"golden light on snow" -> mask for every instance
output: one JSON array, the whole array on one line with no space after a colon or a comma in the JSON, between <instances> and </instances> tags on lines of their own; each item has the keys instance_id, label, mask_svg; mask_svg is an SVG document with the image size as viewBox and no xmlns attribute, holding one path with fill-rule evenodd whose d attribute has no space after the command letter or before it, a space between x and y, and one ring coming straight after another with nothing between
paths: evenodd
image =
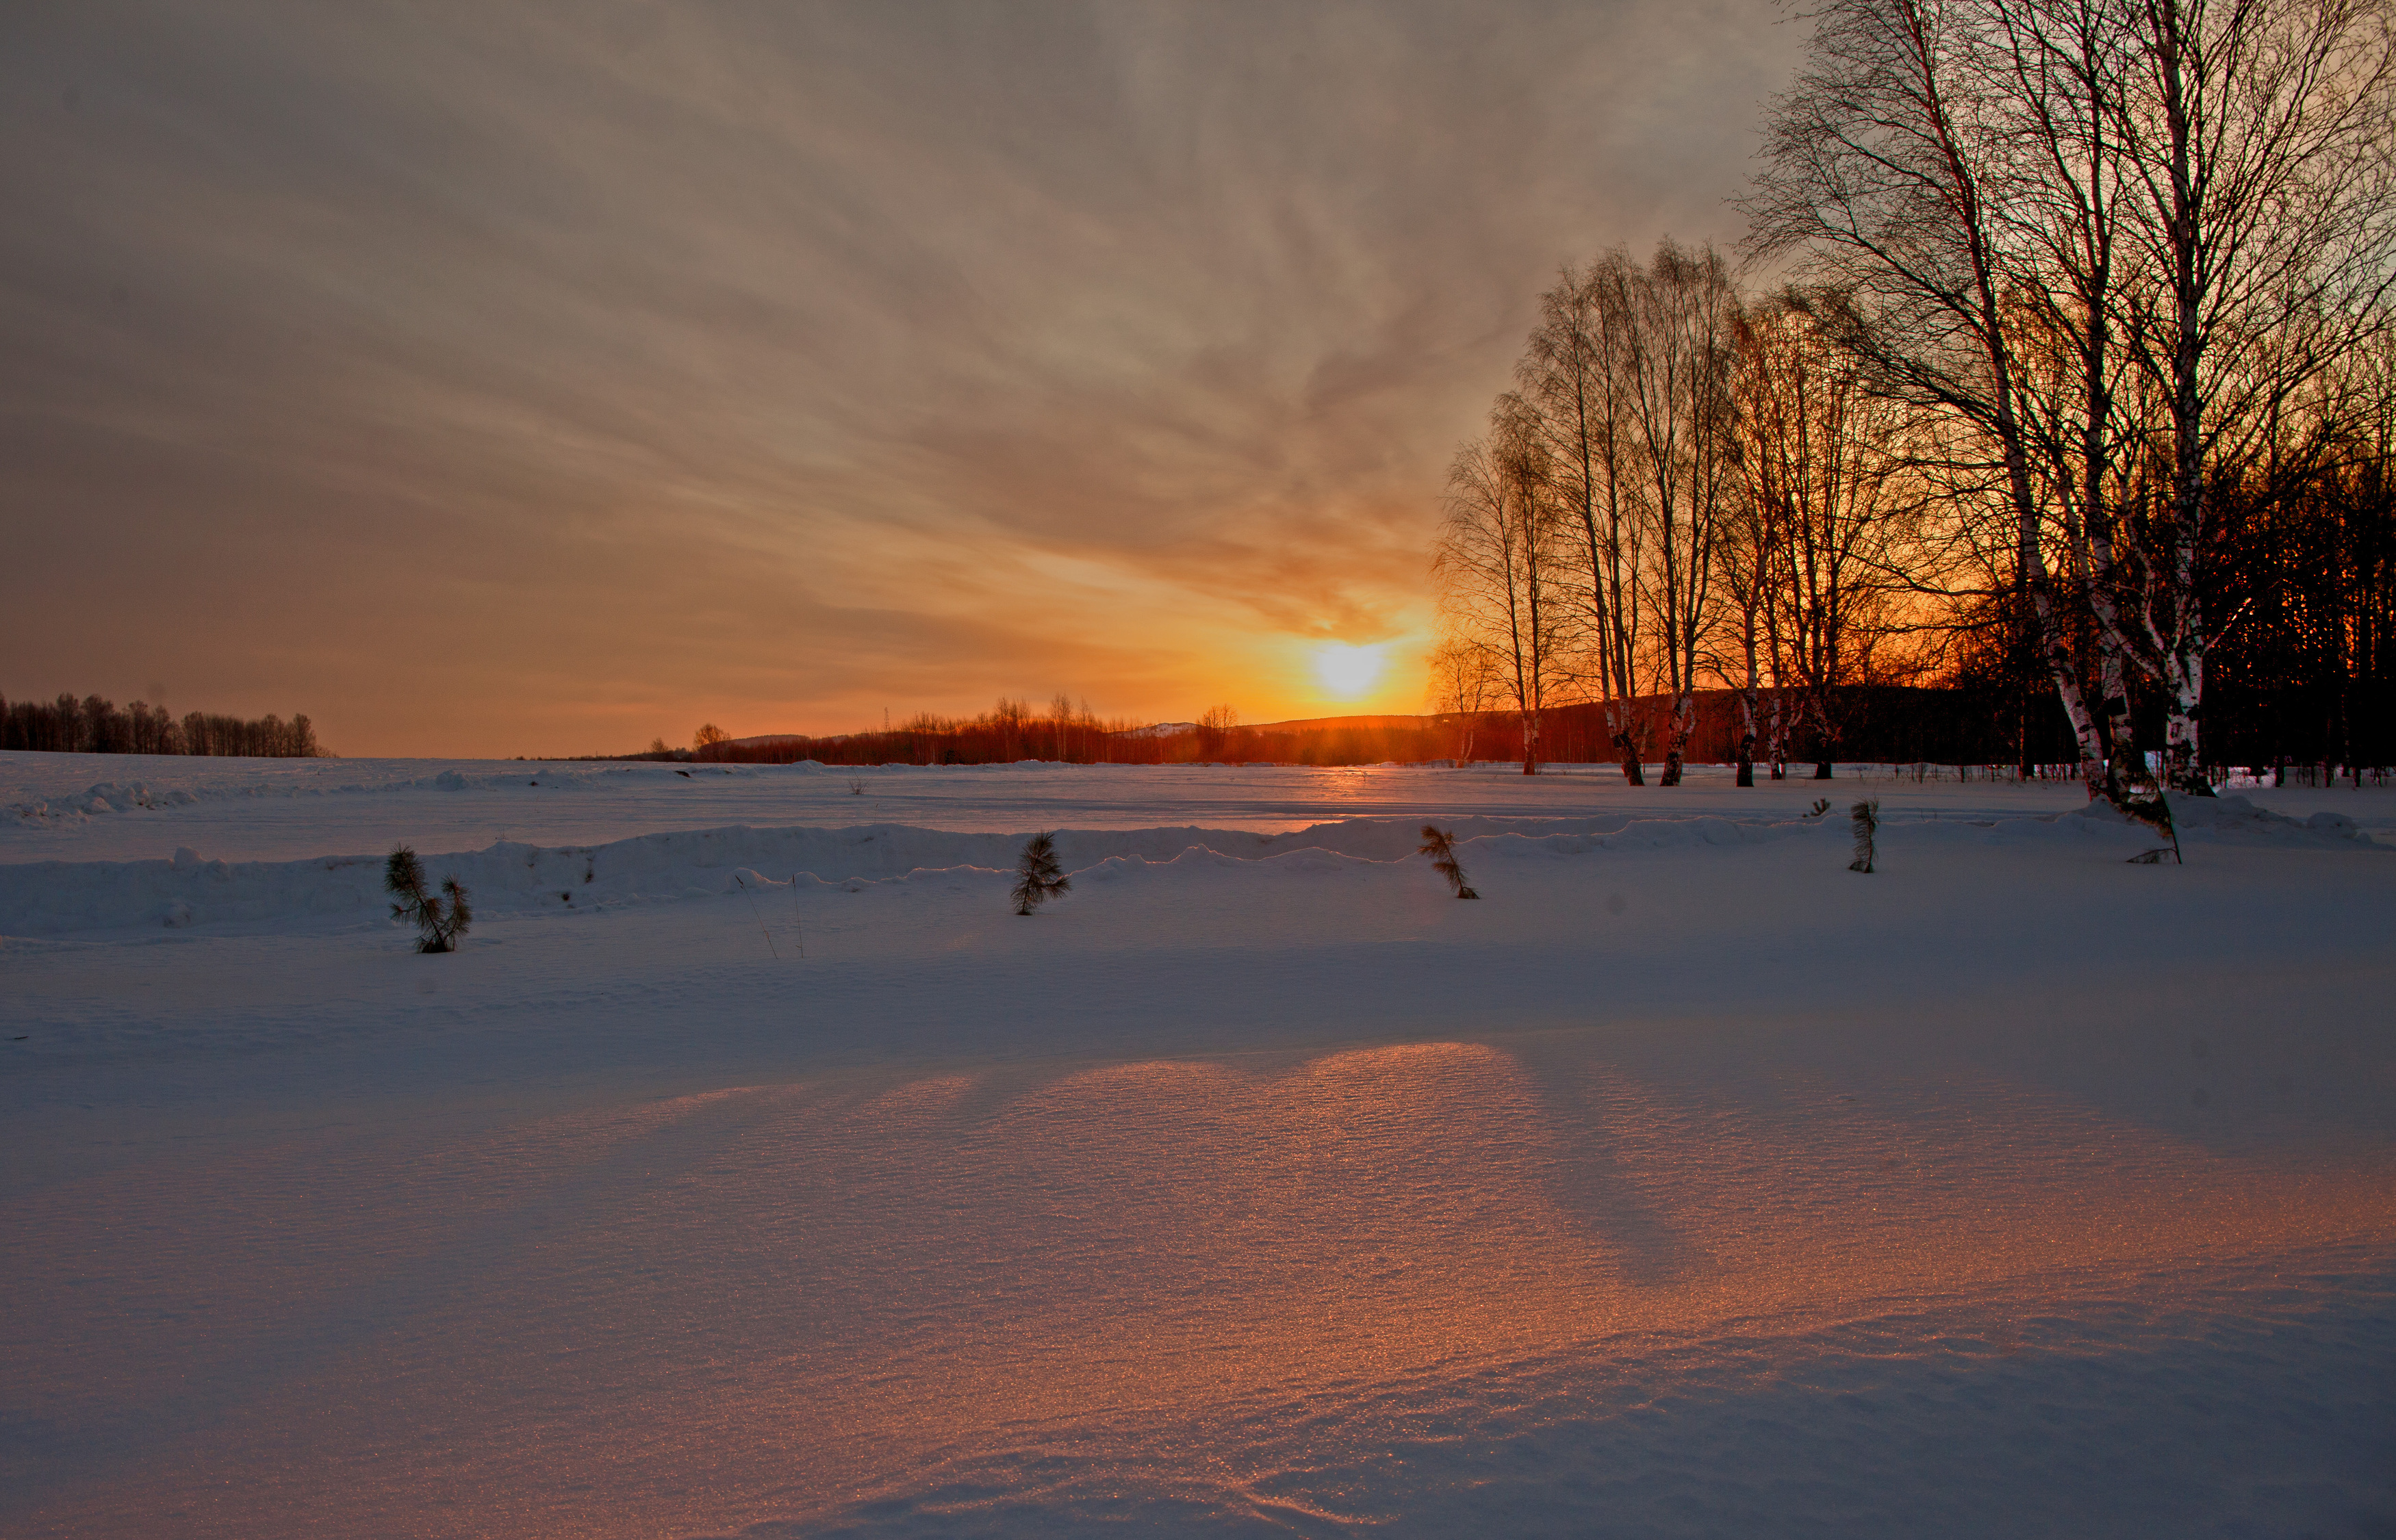
<instances>
[{"instance_id":1,"label":"golden light on snow","mask_svg":"<svg viewBox=\"0 0 2396 1540\"><path fill-rule=\"evenodd\" d=\"M423 1162L412 1133L310 1135L251 1162L104 1169L9 1203L11 1224L44 1240L17 1283L60 1329L20 1346L11 1372L54 1387L137 1374L180 1320L127 1324L74 1285L96 1265L135 1271L176 1212L241 1215L306 1162L406 1164L428 1173L406 1214L326 1215L303 1267L268 1237L205 1230L215 1326L233 1344L273 1344L277 1322L256 1303L300 1285L336 1299L388 1268L393 1238L429 1257L478 1241L476 1204L546 1193L562 1222L498 1251L486 1269L422 1292L390 1328L338 1337L193 1447L344 1533L466 1494L507 1515L492 1533L619 1535L721 1527L722 1510L819 1516L975 1448L1018 1447L1025 1428L1088 1429L1076 1456L1141 1460L1141 1419L1275 1470L1378 1426L1337 1401L1358 1387L1614 1357L1735 1385L1784 1365L1771 1345L1921 1300L1898 1321L1904 1338L1979 1360L2017 1350L2017 1321L2080 1308L2165 1268L2389 1238L2396 1212L2383 1171L2294 1169L2283 1151L2217 1154L2022 1083L1976 1086L1984 1119L1953 1125L1798 1075L1744 1088L1619 1065L1564 1033L1507 1042L1432 1042L1257 1059L1145 1061L1046 1073L1012 1069L896 1081L865 1071L532 1121ZM1302 1403L1329 1409L1316 1444L1250 1440ZM136 1499L162 1507L179 1491L169 1469L137 1477ZM665 1450L662 1479L620 1453Z\"/></svg>"},{"instance_id":2,"label":"golden light on snow","mask_svg":"<svg viewBox=\"0 0 2396 1540\"><path fill-rule=\"evenodd\" d=\"M1388 644L1359 645L1341 643L1324 643L1313 649L1312 668L1325 693L1335 699L1352 700L1367 695L1376 686L1387 666Z\"/></svg>"}]
</instances>

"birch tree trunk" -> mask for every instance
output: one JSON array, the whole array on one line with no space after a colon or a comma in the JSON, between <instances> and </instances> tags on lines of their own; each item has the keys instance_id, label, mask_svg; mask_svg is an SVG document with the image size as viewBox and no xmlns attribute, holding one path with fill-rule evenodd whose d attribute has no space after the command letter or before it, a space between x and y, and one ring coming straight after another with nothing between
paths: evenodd
<instances>
[{"instance_id":1,"label":"birch tree trunk","mask_svg":"<svg viewBox=\"0 0 2396 1540\"><path fill-rule=\"evenodd\" d=\"M1719 527L1732 487L1730 370L1737 312L1737 294L1723 259L1710 247L1691 252L1666 241L1631 289L1634 329L1626 397L1646 503L1649 544L1656 556L1646 590L1663 645L1663 676L1672 698L1662 786L1679 786L1695 719L1695 697L1719 618L1714 591Z\"/></svg>"},{"instance_id":2,"label":"birch tree trunk","mask_svg":"<svg viewBox=\"0 0 2396 1540\"><path fill-rule=\"evenodd\" d=\"M1754 612L1751 606L1747 612L1742 631L1745 673L1744 684L1737 693L1740 713L1741 734L1737 750L1737 786L1750 788L1754 785L1754 750L1758 739L1757 701L1759 684L1757 642Z\"/></svg>"}]
</instances>

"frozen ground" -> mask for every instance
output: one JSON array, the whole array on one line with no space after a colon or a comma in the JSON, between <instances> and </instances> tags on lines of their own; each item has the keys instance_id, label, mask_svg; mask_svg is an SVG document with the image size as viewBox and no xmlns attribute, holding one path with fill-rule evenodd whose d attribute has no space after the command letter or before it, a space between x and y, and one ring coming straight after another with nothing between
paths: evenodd
<instances>
[{"instance_id":1,"label":"frozen ground","mask_svg":"<svg viewBox=\"0 0 2396 1540\"><path fill-rule=\"evenodd\" d=\"M0 1154L7 1161L0 1356L0 1535L1244 1533L2386 1535L2396 1532L2396 797L2374 790L2270 793L2189 813L2187 867L2126 865L2149 842L2056 789L1840 782L1631 790L1610 779L1407 771L992 769L809 774L354 762L290 764L0 755ZM457 956L417 957L374 907L379 852L401 837L474 886L485 918ZM998 865L1032 827L1060 828L1076 892L1031 921L1006 913ZM1428 814L1458 829L1480 904L1451 901L1405 840ZM1803 817L1815 795L1883 801L1880 870L1849 873L1844 820Z\"/></svg>"}]
</instances>

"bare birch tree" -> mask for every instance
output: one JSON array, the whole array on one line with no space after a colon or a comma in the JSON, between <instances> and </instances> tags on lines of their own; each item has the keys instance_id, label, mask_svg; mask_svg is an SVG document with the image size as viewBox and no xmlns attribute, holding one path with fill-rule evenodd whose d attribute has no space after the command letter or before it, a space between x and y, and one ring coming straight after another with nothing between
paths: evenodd
<instances>
[{"instance_id":1,"label":"bare birch tree","mask_svg":"<svg viewBox=\"0 0 2396 1540\"><path fill-rule=\"evenodd\" d=\"M1737 557L1726 565L1739 590L1752 567L1762 590L1750 603L1762 621L1766 660L1776 683L1796 692L1815 730L1817 778L1830 778L1842 727L1839 693L1870 676L1878 645L1904 628L1896 604L1915 558L1911 535L1925 486L1910 468L1918 454L1908 442L1909 412L1898 403L1869 392L1859 365L1822 337L1806 296L1791 291L1751 308L1741 320L1735 389L1744 508Z\"/></svg>"},{"instance_id":2,"label":"bare birch tree","mask_svg":"<svg viewBox=\"0 0 2396 1540\"><path fill-rule=\"evenodd\" d=\"M2059 591L2093 618L2082 646L2081 677L2096 681L2096 724L2104 752L2106 791L2119 803L2148 778L2132 727L2130 697L2133 664L2122 620L2123 587L2117 555L2120 515L2131 499L2122 481L2136 466L2122 457L2136 415L2124 417L2117 309L2133 266L2123 254L2126 164L2119 122L2133 61L2123 0L2002 0L1986 8L1990 78L2001 83L2001 155L1995 177L1994 221L2016 276L2009 288L2018 313L2016 354L2033 483L2041 486L2061 554Z\"/></svg>"},{"instance_id":3,"label":"bare birch tree","mask_svg":"<svg viewBox=\"0 0 2396 1540\"><path fill-rule=\"evenodd\" d=\"M1764 153L1769 166L1747 204L1752 223L1748 248L1760 255L1799 254L1804 271L1833 299L1824 309L1836 339L1870 366L1876 388L1952 413L1986 441L2010 508L2017 587L2032 616L2043 657L2078 745L2083 776L2094 796L2106 789L2104 750L2084 697L2073 631L2046 557L2044 506L2034 485L2030 439L2020 417L2014 339L2007 326L2015 280L2000 244L1994 206L2013 146L2003 113L2003 78L1976 0L1830 0L1818 12L1808 64L1776 107Z\"/></svg>"},{"instance_id":4,"label":"bare birch tree","mask_svg":"<svg viewBox=\"0 0 2396 1540\"><path fill-rule=\"evenodd\" d=\"M1649 555L1642 583L1657 642L1658 680L1672 701L1661 785L1680 784L1701 672L1712 660L1712 631L1720 617L1714 589L1721 526L1736 485L1729 372L1738 301L1727 267L1710 247L1689 252L1667 241L1631 288L1632 345L1629 351L1628 416L1645 496L1645 541Z\"/></svg>"},{"instance_id":5,"label":"bare birch tree","mask_svg":"<svg viewBox=\"0 0 2396 1540\"><path fill-rule=\"evenodd\" d=\"M2133 676L2154 680L2166 697L2166 774L2176 790L2204 791L2200 727L2210 630L2203 604L2227 510L2208 486L2248 484L2256 456L2275 454L2312 384L2344 352L2385 327L2396 230L2396 53L2386 0L1837 0L1820 12L1809 66L1777 108L1764 175L1751 202L1754 251L1795 254L1846 298L1839 339L1872 366L1875 385L1950 412L1982 437L2012 508L2015 583L2077 739L2089 789L2122 803L2150 787L2130 727Z\"/></svg>"},{"instance_id":6,"label":"bare birch tree","mask_svg":"<svg viewBox=\"0 0 2396 1540\"><path fill-rule=\"evenodd\" d=\"M1740 735L1736 749L1736 785L1750 788L1754 783L1754 759L1761 731L1768 728L1773 736L1766 749L1775 780L1784 777L1778 737L1782 715L1780 677L1775 664L1777 654L1777 601L1781 564L1778 500L1760 494L1751 485L1726 517L1720 550L1725 613L1736 617L1737 671L1729 680L1739 711ZM1768 715L1763 703L1767 697L1772 702Z\"/></svg>"},{"instance_id":7,"label":"bare birch tree","mask_svg":"<svg viewBox=\"0 0 2396 1540\"><path fill-rule=\"evenodd\" d=\"M1485 642L1452 631L1441 639L1428 657L1427 700L1434 715L1449 719L1458 729L1457 758L1460 763L1470 763L1482 719L1501 698L1502 670L1499 657Z\"/></svg>"},{"instance_id":8,"label":"bare birch tree","mask_svg":"<svg viewBox=\"0 0 2396 1540\"><path fill-rule=\"evenodd\" d=\"M2208 647L2199 564L2214 533L2207 472L2234 470L2265 438L2281 407L2355 345L2384 328L2396 236L2396 52L2388 7L2376 0L2139 0L2131 7L2135 65L2117 116L2131 171L2130 229L2146 273L2125 302L2131 361L2152 382L2167 411L2168 497L2127 525L2141 582L2135 639L2168 692L2165 765L2175 790L2204 792L2199 733Z\"/></svg>"},{"instance_id":9,"label":"bare birch tree","mask_svg":"<svg viewBox=\"0 0 2396 1540\"><path fill-rule=\"evenodd\" d=\"M1444 618L1458 638L1486 649L1497 660L1500 691L1522 720L1524 774L1537 774L1541 717L1560 682L1575 627L1567 594L1564 530L1551 488L1544 445L1518 399L1501 398L1491 434L1461 449L1450 469L1446 518L1433 561Z\"/></svg>"},{"instance_id":10,"label":"bare birch tree","mask_svg":"<svg viewBox=\"0 0 2396 1540\"><path fill-rule=\"evenodd\" d=\"M1584 612L1580 684L1592 684L1627 783L1644 786L1644 727L1636 706L1643 609L1639 591L1646 503L1630 425L1631 352L1637 345L1632 294L1644 277L1618 247L1579 271L1567 268L1542 297L1541 318L1516 374L1548 446L1547 465L1570 524L1573 564L1579 570L1571 592Z\"/></svg>"}]
</instances>

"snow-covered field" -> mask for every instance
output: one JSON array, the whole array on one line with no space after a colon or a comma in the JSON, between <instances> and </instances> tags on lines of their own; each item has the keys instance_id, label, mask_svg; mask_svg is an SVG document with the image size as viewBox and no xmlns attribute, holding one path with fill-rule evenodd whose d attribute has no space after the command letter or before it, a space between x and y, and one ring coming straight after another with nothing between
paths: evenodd
<instances>
[{"instance_id":1,"label":"snow-covered field","mask_svg":"<svg viewBox=\"0 0 2396 1540\"><path fill-rule=\"evenodd\" d=\"M1278 1534L2386 1536L2396 1507L2396 793L2292 790L2183 807L2186 867L2128 865L2152 840L2083 809L2075 789L1842 780L1631 790L1607 774L1030 766L908 770L0 756L0 1148L7 1158L0 1323L0 1535ZM400 839L473 888L479 919L460 953L418 957L380 909L380 855ZM1074 893L1029 921L1007 912L1003 868L1032 829L1057 829ZM1455 829L1481 903L1456 903L1410 846L1425 816ZM1881 800L1879 870L1849 872L1846 802Z\"/></svg>"}]
</instances>

